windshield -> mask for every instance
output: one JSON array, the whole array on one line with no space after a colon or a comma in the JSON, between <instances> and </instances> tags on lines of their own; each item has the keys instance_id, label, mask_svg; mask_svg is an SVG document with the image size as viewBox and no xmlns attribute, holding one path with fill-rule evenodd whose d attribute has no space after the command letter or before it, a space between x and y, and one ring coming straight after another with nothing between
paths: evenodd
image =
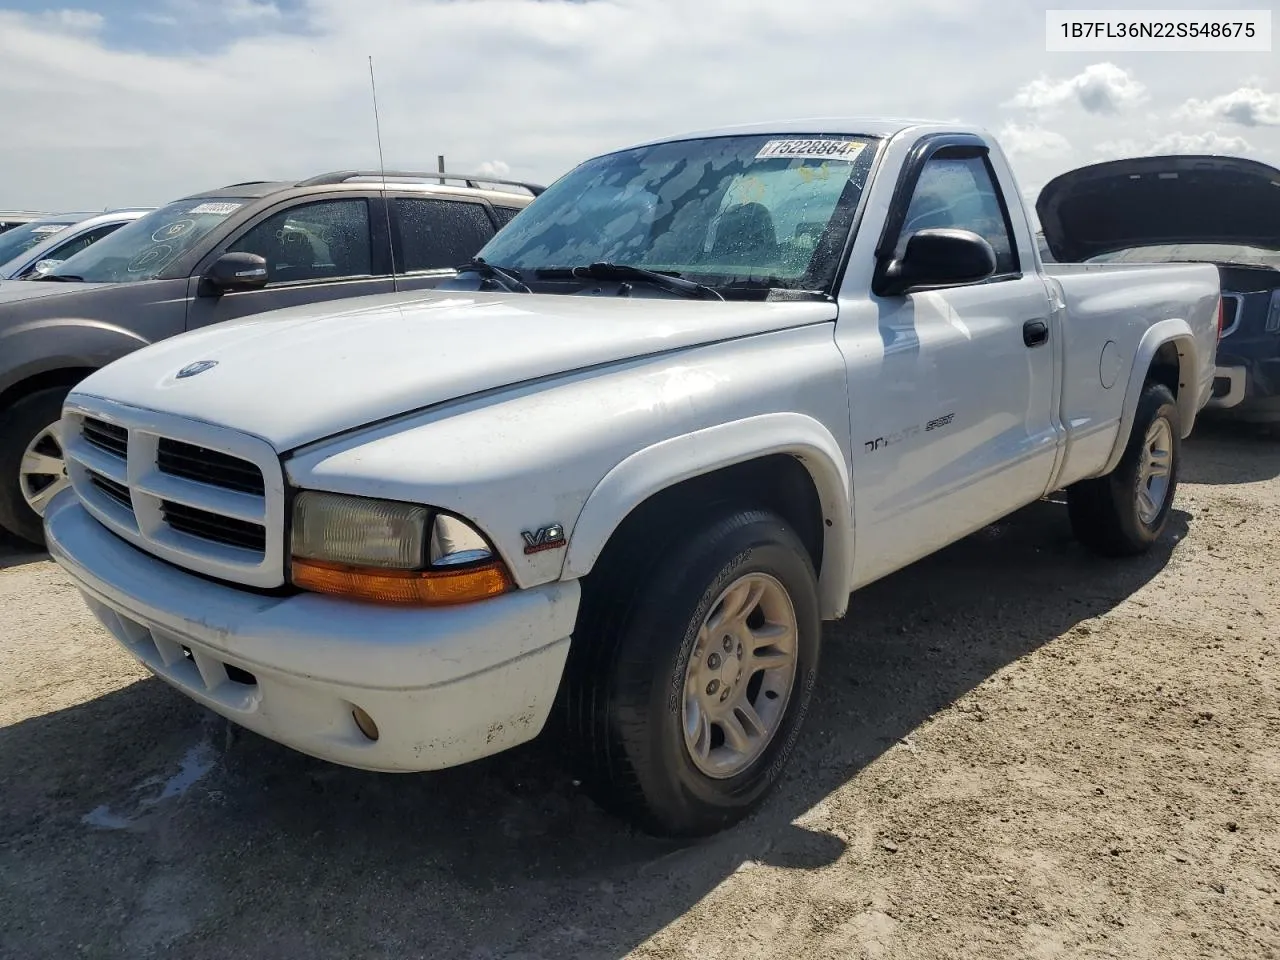
<instances>
[{"instance_id":1,"label":"windshield","mask_svg":"<svg viewBox=\"0 0 1280 960\"><path fill-rule=\"evenodd\" d=\"M0 265L16 257L76 222L74 219L66 222L38 221L16 227L0 235Z\"/></svg>"},{"instance_id":2,"label":"windshield","mask_svg":"<svg viewBox=\"0 0 1280 960\"><path fill-rule=\"evenodd\" d=\"M1185 243L1139 246L1096 256L1086 261L1096 263L1143 263L1193 261L1259 266L1280 269L1280 250L1270 249L1238 244Z\"/></svg>"},{"instance_id":3,"label":"windshield","mask_svg":"<svg viewBox=\"0 0 1280 960\"><path fill-rule=\"evenodd\" d=\"M808 133L785 138L765 135L684 140L633 149L586 161L555 183L479 252L487 263L518 272L528 282L540 271L552 271L604 262L675 274L715 287L743 283L802 290L829 290L873 160L872 138Z\"/></svg>"},{"instance_id":4,"label":"windshield","mask_svg":"<svg viewBox=\"0 0 1280 960\"><path fill-rule=\"evenodd\" d=\"M45 275L80 279L89 282L130 282L154 279L166 267L248 201L234 198L220 198L216 200L189 199L170 204L129 223L59 264Z\"/></svg>"}]
</instances>

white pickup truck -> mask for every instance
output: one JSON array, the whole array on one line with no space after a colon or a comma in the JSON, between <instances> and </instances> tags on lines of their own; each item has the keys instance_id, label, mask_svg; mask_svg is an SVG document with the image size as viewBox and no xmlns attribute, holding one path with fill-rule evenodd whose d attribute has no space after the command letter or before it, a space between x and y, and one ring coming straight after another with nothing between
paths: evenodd
<instances>
[{"instance_id":1,"label":"white pickup truck","mask_svg":"<svg viewBox=\"0 0 1280 960\"><path fill-rule=\"evenodd\" d=\"M49 550L122 646L163 680L230 720L320 759L377 771L423 771L464 763L534 738L553 716L584 781L602 803L657 833L698 836L734 823L763 799L787 762L816 685L822 622L844 616L850 593L1062 487L1077 537L1106 556L1141 552L1162 534L1174 494L1181 446L1211 388L1220 307L1217 270L1211 265L1042 266L1019 191L999 147L980 130L932 123L833 120L732 128L645 144L585 161L549 188L446 284L433 291L291 308L182 335L136 352L87 377L69 394L61 426L71 483L45 517Z\"/></svg>"}]
</instances>

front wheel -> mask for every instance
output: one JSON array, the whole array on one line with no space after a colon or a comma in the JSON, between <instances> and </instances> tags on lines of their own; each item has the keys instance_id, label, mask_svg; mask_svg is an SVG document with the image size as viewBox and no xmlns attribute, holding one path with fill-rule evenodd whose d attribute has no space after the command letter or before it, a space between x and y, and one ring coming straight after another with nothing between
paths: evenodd
<instances>
[{"instance_id":1,"label":"front wheel","mask_svg":"<svg viewBox=\"0 0 1280 960\"><path fill-rule=\"evenodd\" d=\"M727 827L750 813L772 789L791 753L810 702L818 664L821 628L814 568L804 545L785 522L767 511L729 509L710 525L690 530L675 544L640 538L613 551L587 585L567 677L568 730L575 760L591 793L605 807L639 822L649 832L671 836L702 836Z\"/></svg>"},{"instance_id":2,"label":"front wheel","mask_svg":"<svg viewBox=\"0 0 1280 960\"><path fill-rule=\"evenodd\" d=\"M1140 397L1130 438L1121 460L1110 474L1074 484L1067 490L1069 515L1074 534L1085 545L1105 556L1132 556L1147 551L1164 532L1175 496L1180 459L1181 429L1175 398L1166 385L1148 382Z\"/></svg>"},{"instance_id":3,"label":"front wheel","mask_svg":"<svg viewBox=\"0 0 1280 960\"><path fill-rule=\"evenodd\" d=\"M60 427L62 405L69 391L69 387L53 387L34 392L19 400L0 415L0 527L35 545L43 545L42 515L50 500L68 484Z\"/></svg>"}]
</instances>

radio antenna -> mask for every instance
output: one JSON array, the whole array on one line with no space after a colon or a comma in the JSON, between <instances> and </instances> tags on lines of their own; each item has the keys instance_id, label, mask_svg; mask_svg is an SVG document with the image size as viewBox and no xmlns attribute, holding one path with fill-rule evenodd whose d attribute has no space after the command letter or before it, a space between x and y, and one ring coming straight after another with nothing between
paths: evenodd
<instances>
[{"instance_id":1,"label":"radio antenna","mask_svg":"<svg viewBox=\"0 0 1280 960\"><path fill-rule=\"evenodd\" d=\"M381 136L374 70L373 58L370 54L368 57L372 98L379 163L383 208L386 221L387 238L391 255L391 269L394 286L396 276L394 243L391 233L391 228L385 166Z\"/></svg>"}]
</instances>

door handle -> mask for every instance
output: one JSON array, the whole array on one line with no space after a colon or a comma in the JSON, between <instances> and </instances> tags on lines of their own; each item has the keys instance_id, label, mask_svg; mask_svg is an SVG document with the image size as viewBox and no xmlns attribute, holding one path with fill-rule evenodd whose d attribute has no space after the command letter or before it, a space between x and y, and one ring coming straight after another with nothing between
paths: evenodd
<instances>
[{"instance_id":1,"label":"door handle","mask_svg":"<svg viewBox=\"0 0 1280 960\"><path fill-rule=\"evenodd\" d=\"M1042 345L1048 341L1049 331L1047 323L1041 320L1032 320L1023 323L1023 342L1028 347L1034 347Z\"/></svg>"}]
</instances>

